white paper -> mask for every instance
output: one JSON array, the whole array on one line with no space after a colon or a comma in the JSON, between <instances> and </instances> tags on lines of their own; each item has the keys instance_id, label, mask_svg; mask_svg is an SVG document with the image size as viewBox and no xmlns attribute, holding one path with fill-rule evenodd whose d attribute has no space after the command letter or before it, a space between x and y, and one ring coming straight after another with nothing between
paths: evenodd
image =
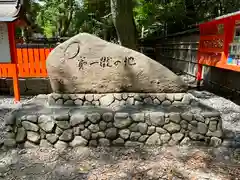
<instances>
[{"instance_id":1,"label":"white paper","mask_svg":"<svg viewBox=\"0 0 240 180\"><path fill-rule=\"evenodd\" d=\"M7 23L2 23L1 21L0 26L0 63L9 63L11 62L10 49L9 39L8 34L8 30Z\"/></svg>"}]
</instances>

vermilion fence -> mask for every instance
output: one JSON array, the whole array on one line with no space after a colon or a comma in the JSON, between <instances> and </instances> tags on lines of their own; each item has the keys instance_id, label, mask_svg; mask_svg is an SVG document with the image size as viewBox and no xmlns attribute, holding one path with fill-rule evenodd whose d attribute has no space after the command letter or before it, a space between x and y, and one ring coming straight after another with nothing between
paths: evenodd
<instances>
[{"instance_id":1,"label":"vermilion fence","mask_svg":"<svg viewBox=\"0 0 240 180\"><path fill-rule=\"evenodd\" d=\"M53 48L31 46L29 47L17 47L17 58L18 72L18 76L21 77L47 77L46 62L47 57Z\"/></svg>"},{"instance_id":2,"label":"vermilion fence","mask_svg":"<svg viewBox=\"0 0 240 180\"><path fill-rule=\"evenodd\" d=\"M47 77L46 61L47 57L56 44L56 42L52 42L54 43L43 44L45 43L35 44L17 44L13 51L14 51L13 54L17 57L12 57L12 62L10 63L1 63L0 66L0 78L13 78L13 82L15 100L18 101L20 100L18 78L24 78L39 77L39 78L43 77Z\"/></svg>"},{"instance_id":3,"label":"vermilion fence","mask_svg":"<svg viewBox=\"0 0 240 180\"><path fill-rule=\"evenodd\" d=\"M6 78L11 77L16 77L17 74L15 70L16 69L16 65L14 64L1 64L0 67L0 77L8 77Z\"/></svg>"}]
</instances>

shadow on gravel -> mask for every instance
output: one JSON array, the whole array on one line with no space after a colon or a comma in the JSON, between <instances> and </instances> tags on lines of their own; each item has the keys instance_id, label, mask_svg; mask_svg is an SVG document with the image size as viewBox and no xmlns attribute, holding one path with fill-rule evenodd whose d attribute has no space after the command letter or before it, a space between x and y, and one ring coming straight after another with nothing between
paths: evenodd
<instances>
[{"instance_id":1,"label":"shadow on gravel","mask_svg":"<svg viewBox=\"0 0 240 180\"><path fill-rule=\"evenodd\" d=\"M53 149L22 149L10 150L6 152L0 151L0 179L8 180L12 179L23 180L95 180L106 180L110 179L119 180L171 180L175 179L180 180L190 180L201 179L202 176L217 179L221 176L223 180L228 179L237 179L240 175L240 167L238 163L231 160L233 152L229 150L227 151L219 149L192 146L190 147L181 147L141 148L129 149L117 147L108 148L104 147L94 148L90 148L82 147L60 152ZM221 157L229 156L229 160L220 159Z\"/></svg>"},{"instance_id":2,"label":"shadow on gravel","mask_svg":"<svg viewBox=\"0 0 240 180\"><path fill-rule=\"evenodd\" d=\"M204 172L211 172L212 173L225 175L229 179L233 180L237 179L240 175L240 152L239 150L225 147L213 148L201 146L201 147L197 146L199 147L194 147L195 149L194 151L192 147L185 148L187 149L184 150L190 152L186 154L186 155L179 158L185 164L192 167L193 169L197 170L201 169Z\"/></svg>"}]
</instances>

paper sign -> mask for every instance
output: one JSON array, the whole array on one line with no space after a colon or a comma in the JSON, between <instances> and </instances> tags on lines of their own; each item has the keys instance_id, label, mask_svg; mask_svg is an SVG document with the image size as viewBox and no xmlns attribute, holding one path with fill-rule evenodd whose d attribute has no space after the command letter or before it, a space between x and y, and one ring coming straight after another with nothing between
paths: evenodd
<instances>
[{"instance_id":1,"label":"paper sign","mask_svg":"<svg viewBox=\"0 0 240 180\"><path fill-rule=\"evenodd\" d=\"M7 23L0 23L0 63L9 63L11 62L10 49L9 39L8 34L8 30Z\"/></svg>"}]
</instances>

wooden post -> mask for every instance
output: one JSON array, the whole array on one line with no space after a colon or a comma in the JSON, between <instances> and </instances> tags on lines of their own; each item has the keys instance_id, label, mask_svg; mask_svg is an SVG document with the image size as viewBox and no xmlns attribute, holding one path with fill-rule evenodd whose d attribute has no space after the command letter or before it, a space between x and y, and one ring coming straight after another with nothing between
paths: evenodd
<instances>
[{"instance_id":1,"label":"wooden post","mask_svg":"<svg viewBox=\"0 0 240 180\"><path fill-rule=\"evenodd\" d=\"M19 87L18 72L18 68L16 63L15 66L15 71L13 79L13 84L14 92L15 102L19 102L20 100L20 94Z\"/></svg>"},{"instance_id":2,"label":"wooden post","mask_svg":"<svg viewBox=\"0 0 240 180\"><path fill-rule=\"evenodd\" d=\"M203 65L199 63L198 62L197 75L197 89L200 90L200 88L202 77L202 67Z\"/></svg>"},{"instance_id":3,"label":"wooden post","mask_svg":"<svg viewBox=\"0 0 240 180\"><path fill-rule=\"evenodd\" d=\"M12 23L8 23L8 33L10 46L11 60L12 63L15 64L14 74L13 79L13 84L14 92L15 102L21 101L20 100L20 95L19 86L18 73L17 56L15 40L15 27L13 21Z\"/></svg>"}]
</instances>

